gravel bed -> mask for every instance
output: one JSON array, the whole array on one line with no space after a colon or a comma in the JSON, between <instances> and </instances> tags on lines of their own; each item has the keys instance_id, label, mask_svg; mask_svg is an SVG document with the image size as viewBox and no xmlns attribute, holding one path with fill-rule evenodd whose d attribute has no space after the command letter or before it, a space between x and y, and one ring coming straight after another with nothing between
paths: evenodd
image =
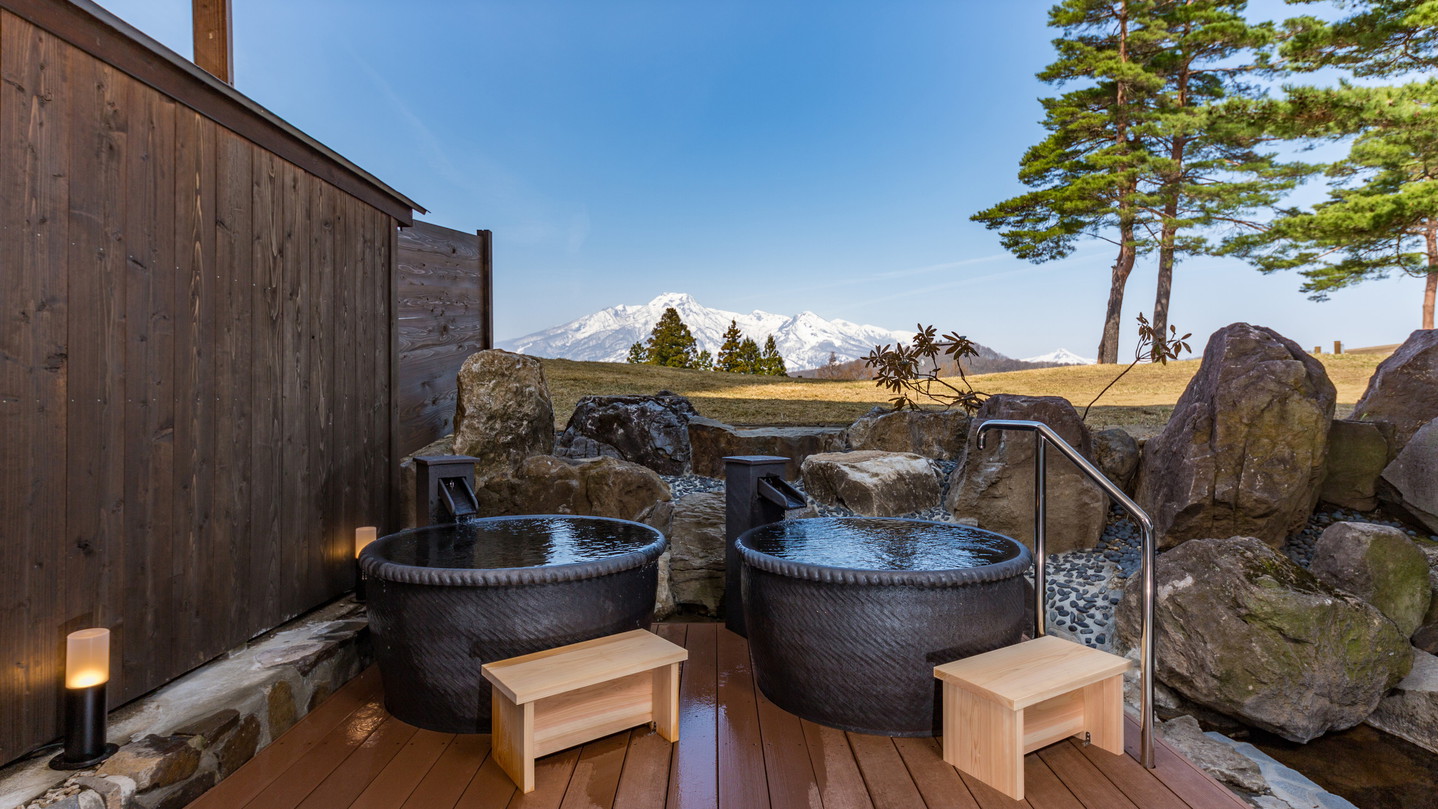
<instances>
[{"instance_id":1,"label":"gravel bed","mask_svg":"<svg viewBox=\"0 0 1438 809\"><path fill-rule=\"evenodd\" d=\"M1098 550L1079 550L1049 555L1047 562L1047 596L1049 632L1107 651L1113 651L1115 628L1115 610L1123 595L1119 566Z\"/></svg>"},{"instance_id":2,"label":"gravel bed","mask_svg":"<svg viewBox=\"0 0 1438 809\"><path fill-rule=\"evenodd\" d=\"M670 489L672 499L677 499L692 494L719 491L726 489L723 479L692 475L683 476L661 476Z\"/></svg>"},{"instance_id":3,"label":"gravel bed","mask_svg":"<svg viewBox=\"0 0 1438 809\"><path fill-rule=\"evenodd\" d=\"M1122 576L1126 578L1140 569L1142 544L1140 531L1124 510L1117 506L1111 506L1107 523L1095 549L1103 558L1117 566Z\"/></svg>"}]
</instances>

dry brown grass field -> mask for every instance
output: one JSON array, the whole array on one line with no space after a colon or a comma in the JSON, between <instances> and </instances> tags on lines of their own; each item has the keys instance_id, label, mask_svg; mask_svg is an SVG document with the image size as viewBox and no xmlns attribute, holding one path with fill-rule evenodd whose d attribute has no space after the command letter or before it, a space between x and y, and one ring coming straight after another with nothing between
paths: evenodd
<instances>
[{"instance_id":1,"label":"dry brown grass field","mask_svg":"<svg viewBox=\"0 0 1438 809\"><path fill-rule=\"evenodd\" d=\"M545 359L544 368L552 394L557 424L562 428L579 398L585 395L650 394L666 389L689 397L700 414L736 425L844 425L877 405L887 404L886 394L869 381L839 381L775 378L624 364ZM1091 427L1122 425L1139 435L1150 435L1162 425L1201 362L1195 359L1160 365L1138 365L1109 390L1087 418ZM984 392L1063 396L1081 410L1116 376L1122 366L1074 366L974 376L969 379L975 388ZM1361 395L1374 369L1385 354L1319 355L1337 389L1340 414L1346 414Z\"/></svg>"}]
</instances>

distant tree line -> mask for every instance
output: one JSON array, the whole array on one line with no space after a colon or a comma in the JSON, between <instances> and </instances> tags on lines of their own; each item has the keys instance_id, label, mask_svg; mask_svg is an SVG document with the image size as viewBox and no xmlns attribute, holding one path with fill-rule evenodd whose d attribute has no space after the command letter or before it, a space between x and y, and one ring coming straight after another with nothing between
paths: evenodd
<instances>
[{"instance_id":1,"label":"distant tree line","mask_svg":"<svg viewBox=\"0 0 1438 809\"><path fill-rule=\"evenodd\" d=\"M1098 354L1100 363L1116 362L1124 288L1140 256L1156 257L1157 285L1151 329L1166 334L1174 270L1182 257L1211 254L1240 256L1264 272L1296 269L1307 279L1302 290L1320 300L1333 290L1396 272L1425 277L1422 328L1433 328L1438 275L1438 131L1438 7L1432 0L1341 0L1336 21L1304 15L1281 22L1247 20L1245 0L1062 0L1049 11L1058 57L1038 77L1066 91L1041 101L1046 137L1022 155L1018 178L1030 189L971 217L998 232L1010 253L1037 263L1066 257L1085 239L1107 240L1116 250ZM1303 148L1326 140L1348 143L1348 157L1327 165L1280 159L1279 144ZM1337 87L1287 86L1270 98L1270 83L1333 67L1365 82L1341 81ZM1298 182L1326 177L1328 198L1308 209L1281 206ZM1374 78L1409 79L1406 83L1382 86ZM1296 6L1318 0L1288 0Z\"/></svg>"},{"instance_id":2,"label":"distant tree line","mask_svg":"<svg viewBox=\"0 0 1438 809\"><path fill-rule=\"evenodd\" d=\"M674 307L665 308L646 341L636 342L630 346L627 357L628 363L773 376L788 376L783 358L778 351L773 335L767 337L762 350L752 338L744 336L734 320L724 334L717 361L708 351L698 350L696 340Z\"/></svg>"}]
</instances>

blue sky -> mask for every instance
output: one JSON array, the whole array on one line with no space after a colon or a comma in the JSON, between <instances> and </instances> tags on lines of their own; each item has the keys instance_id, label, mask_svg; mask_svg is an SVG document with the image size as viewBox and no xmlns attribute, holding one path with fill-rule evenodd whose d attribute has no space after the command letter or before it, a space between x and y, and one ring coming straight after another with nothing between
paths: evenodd
<instances>
[{"instance_id":1,"label":"blue sky","mask_svg":"<svg viewBox=\"0 0 1438 809\"><path fill-rule=\"evenodd\" d=\"M496 336L513 338L619 303L642 303L665 291L687 291L710 307L791 314L808 309L826 317L907 329L917 321L959 331L1010 356L1030 356L1062 346L1094 356L1114 250L1104 242L1085 246L1069 259L1036 266L1007 256L994 235L967 217L1018 191L1017 160L1042 134L1037 98L1052 91L1032 76L1052 59L1046 2L690 0L506 0L502 2L335 0L240 0L234 4L236 85L242 91L428 208L427 221L467 230L495 231ZM1178 266L1170 320L1202 341L1216 328L1239 319L1270 326L1308 347L1341 339L1350 347L1399 342L1418 325L1421 281L1397 277L1338 292L1326 304L1307 301L1294 274L1264 276L1236 261L1197 258ZM186 57L190 55L189 0L100 0L107 8ZM1142 259L1128 286L1124 318L1129 352L1134 314L1152 311L1155 261ZM1276 0L1253 3L1254 16L1278 18L1290 11Z\"/></svg>"}]
</instances>

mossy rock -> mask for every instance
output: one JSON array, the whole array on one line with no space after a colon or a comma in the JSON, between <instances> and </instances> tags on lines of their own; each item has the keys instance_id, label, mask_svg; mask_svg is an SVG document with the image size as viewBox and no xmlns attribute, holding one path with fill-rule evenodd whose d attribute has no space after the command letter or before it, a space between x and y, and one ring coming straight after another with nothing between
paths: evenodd
<instances>
[{"instance_id":1,"label":"mossy rock","mask_svg":"<svg viewBox=\"0 0 1438 809\"><path fill-rule=\"evenodd\" d=\"M1387 526L1352 522L1339 522L1328 527L1318 540L1310 569L1318 578L1340 589L1356 595L1374 606L1394 623L1406 638L1422 624L1429 607L1432 593L1427 556L1401 530Z\"/></svg>"}]
</instances>

